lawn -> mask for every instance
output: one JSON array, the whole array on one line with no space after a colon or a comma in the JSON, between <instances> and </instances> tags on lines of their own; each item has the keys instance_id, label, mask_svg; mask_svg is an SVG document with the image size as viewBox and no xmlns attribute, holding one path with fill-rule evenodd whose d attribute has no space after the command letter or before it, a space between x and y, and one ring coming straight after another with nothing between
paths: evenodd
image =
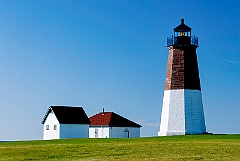
<instances>
[{"instance_id":1,"label":"lawn","mask_svg":"<svg viewBox=\"0 0 240 161\"><path fill-rule=\"evenodd\" d=\"M0 160L76 160L83 161L94 160L131 160L135 161L148 160L200 160L240 160L240 135L188 135L184 136L156 137L129 139L71 139L61 140L39 141L4 142L0 143Z\"/></svg>"}]
</instances>

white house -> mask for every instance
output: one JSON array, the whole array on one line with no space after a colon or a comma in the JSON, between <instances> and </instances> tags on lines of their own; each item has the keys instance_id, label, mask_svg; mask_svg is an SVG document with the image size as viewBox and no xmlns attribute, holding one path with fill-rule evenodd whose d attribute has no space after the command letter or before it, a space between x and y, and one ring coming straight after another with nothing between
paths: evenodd
<instances>
[{"instance_id":1,"label":"white house","mask_svg":"<svg viewBox=\"0 0 240 161\"><path fill-rule=\"evenodd\" d=\"M89 127L89 138L135 138L140 137L140 127L142 126L129 120L113 112L105 112L103 111L89 118L91 123Z\"/></svg>"},{"instance_id":2,"label":"white house","mask_svg":"<svg viewBox=\"0 0 240 161\"><path fill-rule=\"evenodd\" d=\"M88 138L89 136L89 126L90 122L85 112L82 107L78 107L60 106L50 106L47 112L42 121L43 126L44 125L43 140L56 139L77 138Z\"/></svg>"}]
</instances>

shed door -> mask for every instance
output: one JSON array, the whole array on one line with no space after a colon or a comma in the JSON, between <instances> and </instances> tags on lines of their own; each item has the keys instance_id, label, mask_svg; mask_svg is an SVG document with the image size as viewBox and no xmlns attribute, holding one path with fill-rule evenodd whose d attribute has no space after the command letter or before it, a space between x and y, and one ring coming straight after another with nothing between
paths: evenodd
<instances>
[{"instance_id":1,"label":"shed door","mask_svg":"<svg viewBox=\"0 0 240 161\"><path fill-rule=\"evenodd\" d=\"M129 138L129 131L130 130L126 129L125 128L123 138Z\"/></svg>"},{"instance_id":2,"label":"shed door","mask_svg":"<svg viewBox=\"0 0 240 161\"><path fill-rule=\"evenodd\" d=\"M95 138L98 138L98 128L95 128Z\"/></svg>"}]
</instances>

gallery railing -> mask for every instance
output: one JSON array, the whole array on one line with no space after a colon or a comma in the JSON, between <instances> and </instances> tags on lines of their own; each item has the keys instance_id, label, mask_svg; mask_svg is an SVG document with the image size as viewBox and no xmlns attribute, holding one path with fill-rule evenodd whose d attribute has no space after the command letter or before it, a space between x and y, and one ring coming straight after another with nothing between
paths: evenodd
<instances>
[{"instance_id":1,"label":"gallery railing","mask_svg":"<svg viewBox=\"0 0 240 161\"><path fill-rule=\"evenodd\" d=\"M192 36L191 37L185 36L179 36L175 37L171 36L173 37L168 37L167 40L167 46L171 46L175 45L179 46L177 45L182 46L190 46L188 45L198 46L198 37Z\"/></svg>"}]
</instances>

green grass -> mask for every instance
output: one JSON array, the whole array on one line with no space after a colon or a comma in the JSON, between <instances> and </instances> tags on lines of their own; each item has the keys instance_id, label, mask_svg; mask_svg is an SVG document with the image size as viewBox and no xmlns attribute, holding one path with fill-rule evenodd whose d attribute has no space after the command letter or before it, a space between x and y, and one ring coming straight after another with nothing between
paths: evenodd
<instances>
[{"instance_id":1,"label":"green grass","mask_svg":"<svg viewBox=\"0 0 240 161\"><path fill-rule=\"evenodd\" d=\"M0 143L0 160L73 160L82 160L86 161L91 160L131 160L135 161L148 160L173 160L171 161L181 160L231 160L235 161L240 160L240 135L187 135L185 136L156 137L129 139L73 139L61 140L39 141L6 142Z\"/></svg>"}]
</instances>

